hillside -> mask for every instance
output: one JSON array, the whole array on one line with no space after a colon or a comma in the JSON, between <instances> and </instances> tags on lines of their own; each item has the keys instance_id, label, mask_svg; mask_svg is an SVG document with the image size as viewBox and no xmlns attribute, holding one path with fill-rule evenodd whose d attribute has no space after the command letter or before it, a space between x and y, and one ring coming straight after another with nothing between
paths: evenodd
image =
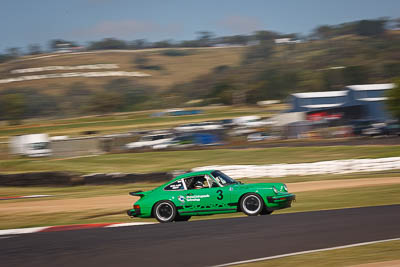
<instances>
[{"instance_id":1,"label":"hillside","mask_svg":"<svg viewBox=\"0 0 400 267\"><path fill-rule=\"evenodd\" d=\"M212 104L254 104L259 100L274 99L283 100L292 93L296 92L342 90L346 85L391 82L400 75L400 56L399 52L400 38L396 30L379 32L367 35L356 30L348 32L348 25L340 25L332 28L330 33L313 38L283 43L276 43L273 35L267 32L251 45L240 47L166 48L135 50L105 50L63 54L57 53L21 58L0 65L0 119L9 121L32 117L55 116L59 117L166 108L181 107L188 103L205 106ZM351 26L356 29L361 21Z\"/></svg>"},{"instance_id":2,"label":"hillside","mask_svg":"<svg viewBox=\"0 0 400 267\"><path fill-rule=\"evenodd\" d=\"M149 86L153 87L161 91L177 83L189 82L196 77L207 73L217 67L221 65L233 66L238 65L244 48L238 47L226 48L166 49L131 50L119 50L75 53L53 54L25 57L21 59L10 62L4 63L0 65L0 92L10 88L33 88L40 89L41 92L56 95L62 94L65 90L75 83L79 82L84 83L93 90L100 88L112 80L118 78L125 78ZM138 72L150 75L146 77L126 77L122 76L100 77L79 77L57 78L44 78L36 80L22 81L17 81L6 83L1 83L2 79L17 78L30 75L39 75L84 72L103 72L110 71ZM15 69L21 71L32 68L48 67L49 66L81 66L82 69L76 70L56 70L32 71L15 73ZM116 68L111 70L107 69L92 70L83 68L86 65L94 65L97 64L115 64Z\"/></svg>"},{"instance_id":3,"label":"hillside","mask_svg":"<svg viewBox=\"0 0 400 267\"><path fill-rule=\"evenodd\" d=\"M276 44L271 40L266 40L257 45L248 47L245 52L240 66L220 71L215 71L202 76L193 81L174 87L173 90L179 90L185 100L203 98L214 98L216 103L232 104L237 94L247 103L252 104L264 99L284 99L290 94L296 92L342 90L346 85L357 84L380 83L392 82L396 77L400 77L400 56L399 52L400 36L394 31L389 31L379 36L361 36L353 34L341 35L323 39L307 40L298 43Z\"/></svg>"}]
</instances>

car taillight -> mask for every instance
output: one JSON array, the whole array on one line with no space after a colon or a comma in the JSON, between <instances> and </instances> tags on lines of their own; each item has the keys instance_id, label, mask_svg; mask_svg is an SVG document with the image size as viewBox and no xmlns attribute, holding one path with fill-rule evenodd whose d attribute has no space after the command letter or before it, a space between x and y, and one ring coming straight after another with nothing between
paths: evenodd
<instances>
[{"instance_id":1,"label":"car taillight","mask_svg":"<svg viewBox=\"0 0 400 267\"><path fill-rule=\"evenodd\" d=\"M140 206L138 205L134 205L133 208L136 209L140 209Z\"/></svg>"}]
</instances>

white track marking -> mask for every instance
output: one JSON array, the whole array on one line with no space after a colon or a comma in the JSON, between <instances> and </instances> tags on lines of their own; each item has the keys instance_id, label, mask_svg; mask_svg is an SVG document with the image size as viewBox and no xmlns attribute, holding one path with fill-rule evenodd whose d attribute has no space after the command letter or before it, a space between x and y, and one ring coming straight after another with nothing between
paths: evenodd
<instances>
[{"instance_id":1,"label":"white track marking","mask_svg":"<svg viewBox=\"0 0 400 267\"><path fill-rule=\"evenodd\" d=\"M113 227L111 228L116 227L122 227L133 226L142 225L155 224L155 222L135 222L131 223L124 223L114 224L106 226L104 227L108 228Z\"/></svg>"},{"instance_id":2,"label":"white track marking","mask_svg":"<svg viewBox=\"0 0 400 267\"><path fill-rule=\"evenodd\" d=\"M215 265L212 267L219 267L236 265L249 263L261 261L274 259L286 257L311 253L327 251L339 249L348 248L367 245L386 242L392 241L396 241L400 240L400 238L396 238L392 239L389 239L381 240L366 242L352 244L348 245L326 248L313 250L303 251L292 253L278 255L267 257L259 258L248 260L233 262L219 265Z\"/></svg>"},{"instance_id":3,"label":"white track marking","mask_svg":"<svg viewBox=\"0 0 400 267\"><path fill-rule=\"evenodd\" d=\"M34 198L51 197L54 195L26 195L28 196L24 196L8 197L0 197L0 200L15 200L19 199Z\"/></svg>"},{"instance_id":4,"label":"white track marking","mask_svg":"<svg viewBox=\"0 0 400 267\"><path fill-rule=\"evenodd\" d=\"M46 229L50 229L54 227L59 227L57 226L47 226L43 227L33 227L29 228L11 229L0 230L0 236L5 235L9 235L26 234L31 233L40 232ZM97 227L100 228L119 227L137 226L141 225L156 224L156 222L135 222L131 223L117 223L101 227ZM74 226L76 225L72 225L70 226Z\"/></svg>"},{"instance_id":5,"label":"white track marking","mask_svg":"<svg viewBox=\"0 0 400 267\"><path fill-rule=\"evenodd\" d=\"M53 195L29 195L27 196L22 196L22 198L37 198L46 197L50 197Z\"/></svg>"},{"instance_id":6,"label":"white track marking","mask_svg":"<svg viewBox=\"0 0 400 267\"><path fill-rule=\"evenodd\" d=\"M20 234L24 234L38 232L50 227L32 227L30 228L12 229L0 230L0 235L7 235Z\"/></svg>"}]
</instances>

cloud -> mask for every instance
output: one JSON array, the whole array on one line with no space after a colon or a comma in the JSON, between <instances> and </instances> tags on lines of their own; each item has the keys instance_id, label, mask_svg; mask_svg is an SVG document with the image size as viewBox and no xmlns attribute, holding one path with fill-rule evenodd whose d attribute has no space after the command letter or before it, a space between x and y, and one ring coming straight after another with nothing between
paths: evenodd
<instances>
[{"instance_id":1,"label":"cloud","mask_svg":"<svg viewBox=\"0 0 400 267\"><path fill-rule=\"evenodd\" d=\"M82 37L100 38L111 37L127 39L144 38L148 38L152 37L157 38L167 38L182 32L182 26L175 24L167 24L163 25L155 23L150 21L128 20L122 20L118 21L103 21L96 24L91 27L89 27L73 31L71 35Z\"/></svg>"},{"instance_id":2,"label":"cloud","mask_svg":"<svg viewBox=\"0 0 400 267\"><path fill-rule=\"evenodd\" d=\"M251 17L232 15L234 16L228 16L218 21L217 22L217 26L226 30L233 33L239 33L243 34L250 33L263 28L261 21L255 18Z\"/></svg>"}]
</instances>

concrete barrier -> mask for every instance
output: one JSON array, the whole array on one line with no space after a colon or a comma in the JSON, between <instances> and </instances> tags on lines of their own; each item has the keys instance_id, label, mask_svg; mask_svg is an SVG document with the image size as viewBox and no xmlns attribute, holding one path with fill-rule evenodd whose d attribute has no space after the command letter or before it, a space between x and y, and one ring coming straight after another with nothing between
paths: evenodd
<instances>
[{"instance_id":1,"label":"concrete barrier","mask_svg":"<svg viewBox=\"0 0 400 267\"><path fill-rule=\"evenodd\" d=\"M400 157L387 157L389 158L366 159L353 159L341 160L323 161L311 163L285 164L251 165L220 165L199 167L191 170L198 171L210 169L217 169L224 172L233 178L250 178L273 177L298 176L330 174L343 174L361 172L370 172L400 169Z\"/></svg>"}]
</instances>

